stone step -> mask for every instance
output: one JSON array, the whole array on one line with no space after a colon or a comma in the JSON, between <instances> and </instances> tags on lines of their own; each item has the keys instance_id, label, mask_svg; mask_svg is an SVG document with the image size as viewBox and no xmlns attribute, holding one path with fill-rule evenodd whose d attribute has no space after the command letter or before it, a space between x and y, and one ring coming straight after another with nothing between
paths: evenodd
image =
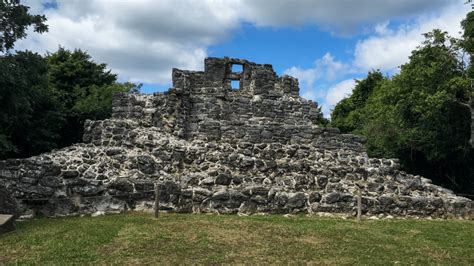
<instances>
[{"instance_id":1,"label":"stone step","mask_svg":"<svg viewBox=\"0 0 474 266\"><path fill-rule=\"evenodd\" d=\"M0 214L0 234L3 233L15 230L15 219L14 215L4 214Z\"/></svg>"}]
</instances>

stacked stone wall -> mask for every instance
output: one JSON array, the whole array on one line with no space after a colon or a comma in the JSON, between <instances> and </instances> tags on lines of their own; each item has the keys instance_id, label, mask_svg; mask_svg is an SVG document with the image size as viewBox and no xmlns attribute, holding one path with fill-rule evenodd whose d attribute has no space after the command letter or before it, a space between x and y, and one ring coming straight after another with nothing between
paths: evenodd
<instances>
[{"instance_id":1,"label":"stacked stone wall","mask_svg":"<svg viewBox=\"0 0 474 266\"><path fill-rule=\"evenodd\" d=\"M355 215L357 190L361 186L363 213L367 215L437 217L473 217L473 202L431 183L429 179L400 171L398 160L369 158L365 151L363 137L340 133L338 129L324 128L317 124L319 112L316 103L300 98L297 80L289 76L277 77L270 65L261 65L239 59L223 58L210 58L206 60L205 72L173 70L173 87L166 92L151 95L131 94L118 94L113 97L113 118L99 121L86 121L82 143L30 158L0 161L0 185L6 188L17 202L20 214L52 216L85 214L153 208L154 186L160 186L162 209L180 212L208 212L249 214L260 213L313 213L328 212ZM229 80L240 79L241 89L233 90L228 86ZM243 64L243 73L231 73L231 64Z\"/></svg>"},{"instance_id":2,"label":"stacked stone wall","mask_svg":"<svg viewBox=\"0 0 474 266\"><path fill-rule=\"evenodd\" d=\"M411 175L399 170L398 160L368 158L365 154L347 149L342 145L334 150L303 144L260 143L256 144L243 141L235 143L196 140L188 141L152 129L139 131L133 140L121 143L101 144L82 144L39 156L21 160L9 160L0 162L0 176L4 184L19 202L21 213L50 216L119 211L152 207L154 184L160 185L162 209L180 212L208 212L249 214L258 213L312 213L325 212L355 214L357 184L362 185L363 211L365 215L440 217L472 217L472 201L455 195L450 191L432 184L429 179ZM100 125L107 127L107 122Z\"/></svg>"}]
</instances>

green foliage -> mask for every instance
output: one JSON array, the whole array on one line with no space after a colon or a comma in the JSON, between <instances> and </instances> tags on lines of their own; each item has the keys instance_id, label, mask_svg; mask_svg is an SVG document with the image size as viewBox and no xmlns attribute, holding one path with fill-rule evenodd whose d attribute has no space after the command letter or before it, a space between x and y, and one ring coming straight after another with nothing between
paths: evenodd
<instances>
[{"instance_id":1,"label":"green foliage","mask_svg":"<svg viewBox=\"0 0 474 266\"><path fill-rule=\"evenodd\" d=\"M26 37L26 29L33 24L35 32L42 33L48 31L48 27L45 23L46 19L45 15L32 15L28 13L29 7L20 4L20 0L0 0L0 52L5 52L12 48L13 48L15 41Z\"/></svg>"},{"instance_id":2,"label":"green foliage","mask_svg":"<svg viewBox=\"0 0 474 266\"><path fill-rule=\"evenodd\" d=\"M473 177L473 152L469 145L470 131L470 112L464 103L470 96L470 81L464 77L463 61L459 58L459 41L448 36L446 32L435 30L424 35L425 41L412 54L408 63L401 66L400 72L391 79L383 78L380 73L369 73L368 77L358 83L352 95L338 104L332 114L332 124L341 128L346 132L351 132L365 135L368 139L368 151L370 156L389 157L396 157L400 159L404 169L417 174L422 174L441 184L449 186L459 191L472 189Z\"/></svg>"},{"instance_id":3,"label":"green foliage","mask_svg":"<svg viewBox=\"0 0 474 266\"><path fill-rule=\"evenodd\" d=\"M351 97L346 98L336 105L331 115L331 125L340 129L344 133L355 131L362 122L364 115L361 111L366 104L367 99L381 82L385 80L381 72L377 70L375 71L369 72L367 78L360 80L356 80L356 85L352 93Z\"/></svg>"},{"instance_id":4,"label":"green foliage","mask_svg":"<svg viewBox=\"0 0 474 266\"><path fill-rule=\"evenodd\" d=\"M84 119L105 119L111 116L112 106L112 97L115 92L137 92L141 86L133 83L117 83L115 74L106 69L106 65L93 62L88 54L79 50L72 52L61 48L56 52L48 55L44 58L37 54L29 52L18 52L13 55L8 54L0 59L0 159L15 157L27 157L69 145L81 141Z\"/></svg>"},{"instance_id":5,"label":"green foliage","mask_svg":"<svg viewBox=\"0 0 474 266\"><path fill-rule=\"evenodd\" d=\"M70 51L60 47L57 52L46 55L49 68L49 76L50 86L54 89L59 100L63 106L63 113L65 114L67 122L62 129L60 146L65 146L82 141L83 123L86 119L104 119L111 116L112 96L115 92L138 92L139 85L128 83L121 84L117 82L117 76L107 69L106 64L100 64L96 63L92 60L90 55L83 51L79 50Z\"/></svg>"},{"instance_id":6,"label":"green foliage","mask_svg":"<svg viewBox=\"0 0 474 266\"><path fill-rule=\"evenodd\" d=\"M60 129L64 121L60 104L54 96L54 93L48 85L47 63L40 55L28 51L24 52L19 52L15 55L7 55L0 60L0 154L0 158L14 157L19 156L28 156L51 150L57 147Z\"/></svg>"},{"instance_id":7,"label":"green foliage","mask_svg":"<svg viewBox=\"0 0 474 266\"><path fill-rule=\"evenodd\" d=\"M472 69L474 58L472 55L474 55L474 12L471 12L467 14L465 19L461 22L461 25L463 29L463 39L462 39L460 44L470 56L470 69ZM472 70L469 70L470 77L474 77Z\"/></svg>"},{"instance_id":8,"label":"green foliage","mask_svg":"<svg viewBox=\"0 0 474 266\"><path fill-rule=\"evenodd\" d=\"M127 82L125 83L113 83L115 84L101 86L101 87L94 85L88 88L87 95L84 90L79 90L77 93L79 96L73 108L74 111L79 114L83 117L88 119L99 120L105 119L110 117L112 113L112 98L114 93L119 92L135 93L139 91L140 85L135 84Z\"/></svg>"}]
</instances>

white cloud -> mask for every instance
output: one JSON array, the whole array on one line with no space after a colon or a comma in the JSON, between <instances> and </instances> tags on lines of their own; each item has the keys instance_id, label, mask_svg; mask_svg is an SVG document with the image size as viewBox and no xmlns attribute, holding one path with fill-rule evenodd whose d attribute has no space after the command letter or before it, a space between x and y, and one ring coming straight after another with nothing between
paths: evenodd
<instances>
[{"instance_id":1,"label":"white cloud","mask_svg":"<svg viewBox=\"0 0 474 266\"><path fill-rule=\"evenodd\" d=\"M389 29L389 21L385 21L385 22L377 24L374 28L375 33L378 35L388 35L393 34L393 30Z\"/></svg>"},{"instance_id":2,"label":"white cloud","mask_svg":"<svg viewBox=\"0 0 474 266\"><path fill-rule=\"evenodd\" d=\"M323 102L322 103L322 111L325 117L330 117L331 111L338 102L352 94L352 91L355 85L355 80L353 79L348 79L340 82L332 86L328 89L325 97Z\"/></svg>"},{"instance_id":3,"label":"white cloud","mask_svg":"<svg viewBox=\"0 0 474 266\"><path fill-rule=\"evenodd\" d=\"M173 67L198 70L203 68L203 61L206 56L208 46L226 38L231 31L239 26L237 14L230 7L232 2L198 1L173 1L169 0L157 1L146 0L113 2L102 0L79 1L75 0L62 0L57 2L57 9L47 9L43 11L48 18L49 32L42 35L30 34L27 39L19 41L15 48L20 50L28 49L42 53L48 51L53 52L61 45L68 49L79 48L88 52L98 62L106 62L111 69L123 80L138 82L168 84L171 78L171 71ZM40 8L37 1L31 1L31 13L38 13Z\"/></svg>"},{"instance_id":4,"label":"white cloud","mask_svg":"<svg viewBox=\"0 0 474 266\"><path fill-rule=\"evenodd\" d=\"M367 71L373 69L379 69L391 72L403 63L407 62L412 50L413 50L422 42L424 38L421 34L431 31L436 28L448 31L451 36L458 37L461 30L460 22L470 10L468 6L460 4L450 6L446 8L438 15L423 16L417 19L414 23L408 24L401 24L398 28L393 30L388 28L388 23L378 24L375 28L376 34L358 42L355 48L353 65L363 71Z\"/></svg>"},{"instance_id":5,"label":"white cloud","mask_svg":"<svg viewBox=\"0 0 474 266\"><path fill-rule=\"evenodd\" d=\"M80 48L87 51L97 62L106 62L113 71L118 73L121 80L126 80L164 84L169 83L171 67L202 70L202 61L207 55L207 48L228 38L244 22L259 26L268 26L275 27L314 24L331 31L346 32L352 30L360 24L385 21L391 18L406 18L422 12L433 11L453 2L448 0L396 0L378 1L368 0L346 1L304 0L291 1L287 0L266 1L262 0L204 0L184 1L162 0L158 1L146 0L122 1L96 0L25 0L24 2L31 7L31 13L45 13L48 18L49 32L41 35L31 33L28 38L17 43L16 49L28 49L43 53L47 51L54 51L61 45L69 49ZM329 79L334 79L345 66L337 64L329 54L321 64L327 64L328 68L325 73ZM359 46L361 65L378 65L365 57L365 45L361 42ZM294 72L305 77L310 86L313 82L311 76L319 75L313 71L293 69ZM56 2L57 8L44 9L41 4Z\"/></svg>"},{"instance_id":6,"label":"white cloud","mask_svg":"<svg viewBox=\"0 0 474 266\"><path fill-rule=\"evenodd\" d=\"M334 60L334 58L330 53L326 53L321 59L317 60L315 64L323 74L327 80L333 80L343 73L348 71L349 67L348 65L343 63L339 61Z\"/></svg>"},{"instance_id":7,"label":"white cloud","mask_svg":"<svg viewBox=\"0 0 474 266\"><path fill-rule=\"evenodd\" d=\"M284 74L292 76L298 78L300 89L301 87L304 91L307 87L309 89L313 87L314 83L319 77L320 73L317 72L316 68L302 69L302 68L294 66L284 71Z\"/></svg>"},{"instance_id":8,"label":"white cloud","mask_svg":"<svg viewBox=\"0 0 474 266\"><path fill-rule=\"evenodd\" d=\"M17 43L16 49L28 49L42 53L55 51L60 45L70 49L80 48L88 52L96 62L105 62L123 80L148 83L170 84L172 67L198 70L202 69L204 59L207 55L207 48L227 39L244 23L250 23L259 27L280 27L313 24L330 31L342 34L352 32L365 23L373 23L373 34L359 40L354 48L353 60L345 62L336 59L329 53L318 59L308 68L293 66L283 72L299 79L302 97L319 102L326 117L337 102L350 94L356 82L350 76L364 76L368 70L375 69L392 72L400 65L406 62L411 52L423 39L422 34L438 27L456 36L460 30L460 22L469 10L469 6L447 0L393 0L379 1L367 0L347 1L299 0L295 1L231 0L222 1L208 0L183 1L163 0L158 1L146 0L124 1L92 0L25 0L33 14L44 13L48 18L49 32L41 35L30 33L28 38ZM390 20L411 18L411 22L393 28ZM42 3L57 2L57 8L44 9Z\"/></svg>"},{"instance_id":9,"label":"white cloud","mask_svg":"<svg viewBox=\"0 0 474 266\"><path fill-rule=\"evenodd\" d=\"M327 104L333 106L339 102L341 100L346 97L350 96L355 85L355 80L353 79L347 79L336 84L328 89L325 99Z\"/></svg>"},{"instance_id":10,"label":"white cloud","mask_svg":"<svg viewBox=\"0 0 474 266\"><path fill-rule=\"evenodd\" d=\"M287 69L285 73L299 78L302 96L309 99L318 101L322 107L323 112L328 118L334 105L346 96L350 95L355 84L354 79L347 79L348 74L355 75L361 77L366 76L368 70L379 69L385 72L393 73L397 71L397 67L407 62L412 50L421 44L424 38L422 34L437 28L448 31L451 36L459 37L460 23L470 8L461 4L446 7L441 10L439 14L424 15L418 18L411 23L402 24L395 28L390 28L390 21L384 21L374 26L372 35L358 41L354 51L354 58L348 62L336 61L332 55L328 53L308 68L294 67Z\"/></svg>"},{"instance_id":11,"label":"white cloud","mask_svg":"<svg viewBox=\"0 0 474 266\"><path fill-rule=\"evenodd\" d=\"M306 99L307 99L311 100L316 101L321 98L324 97L325 93L324 91L318 90L307 90L300 92L300 96Z\"/></svg>"},{"instance_id":12,"label":"white cloud","mask_svg":"<svg viewBox=\"0 0 474 266\"><path fill-rule=\"evenodd\" d=\"M314 62L311 68L304 69L300 67L292 67L284 71L285 74L298 78L300 85L300 93L301 97L315 101L316 101L321 105L324 116L329 117L332 109L337 102L351 93L355 83L354 79L348 79L337 83L332 86L328 85L334 82L338 77L342 77L353 71L351 66L335 59L330 53L326 53L324 56Z\"/></svg>"},{"instance_id":13,"label":"white cloud","mask_svg":"<svg viewBox=\"0 0 474 266\"><path fill-rule=\"evenodd\" d=\"M304 90L313 88L316 80L325 79L323 80L331 81L335 80L338 76L346 74L350 71L350 66L340 61L335 60L333 56L329 53L327 53L321 58L316 60L311 68L305 69L298 67L294 66L284 71L284 74L290 75L295 77L299 79L300 86Z\"/></svg>"},{"instance_id":14,"label":"white cloud","mask_svg":"<svg viewBox=\"0 0 474 266\"><path fill-rule=\"evenodd\" d=\"M312 67L306 69L294 66L284 71L285 74L298 78L300 87L300 95L304 98L319 102L322 107L323 113L329 118L331 108L345 95L351 90L354 80L350 79L337 83L328 90L327 88L337 79L353 72L351 66L335 59L330 53L326 53L324 56L314 62Z\"/></svg>"},{"instance_id":15,"label":"white cloud","mask_svg":"<svg viewBox=\"0 0 474 266\"><path fill-rule=\"evenodd\" d=\"M331 109L342 99L350 95L355 85L355 79L347 79L336 83L332 85L327 85L334 82L335 73L343 76L351 72L349 66L337 61L327 52L321 59L316 60L313 67L308 69L304 69L297 67L292 67L286 70L285 69L285 74L291 75L299 79L300 87L300 93L301 97L315 101L317 101L322 108L322 111L325 117L330 117Z\"/></svg>"},{"instance_id":16,"label":"white cloud","mask_svg":"<svg viewBox=\"0 0 474 266\"><path fill-rule=\"evenodd\" d=\"M452 3L452 0L387 0L383 1L365 0L348 0L338 1L316 0L299 0L293 1L277 0L273 1L253 0L243 0L241 8L244 18L261 26L285 26L290 25L295 26L307 23L313 23L323 26L327 26L331 29L339 32L346 33L352 31L362 24L382 21L394 18L404 18L418 14L421 12L430 12Z\"/></svg>"}]
</instances>

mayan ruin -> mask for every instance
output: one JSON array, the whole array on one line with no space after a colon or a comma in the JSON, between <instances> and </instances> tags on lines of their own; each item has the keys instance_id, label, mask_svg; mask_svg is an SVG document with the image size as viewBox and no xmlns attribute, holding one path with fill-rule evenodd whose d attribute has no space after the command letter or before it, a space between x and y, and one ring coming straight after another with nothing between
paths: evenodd
<instances>
[{"instance_id":1,"label":"mayan ruin","mask_svg":"<svg viewBox=\"0 0 474 266\"><path fill-rule=\"evenodd\" d=\"M55 216L117 212L128 210L153 209L154 184L159 185L161 209L176 212L202 212L252 214L259 213L338 213L355 216L357 188L361 186L363 215L434 217L468 217L473 215L473 202L446 189L432 184L429 179L400 171L398 161L394 159L370 158L366 154L363 137L341 133L335 128L325 128L318 125L318 105L299 96L298 80L289 76L278 77L270 64L257 64L244 59L225 58L206 58L204 71L172 70L173 87L164 93L146 94L117 94L113 97L113 118L100 121L87 121L82 143L29 158L0 161L0 180L18 203L19 213L25 216ZM242 65L242 72L232 72L233 65ZM231 88L231 81L238 81L240 88Z\"/></svg>"}]
</instances>

